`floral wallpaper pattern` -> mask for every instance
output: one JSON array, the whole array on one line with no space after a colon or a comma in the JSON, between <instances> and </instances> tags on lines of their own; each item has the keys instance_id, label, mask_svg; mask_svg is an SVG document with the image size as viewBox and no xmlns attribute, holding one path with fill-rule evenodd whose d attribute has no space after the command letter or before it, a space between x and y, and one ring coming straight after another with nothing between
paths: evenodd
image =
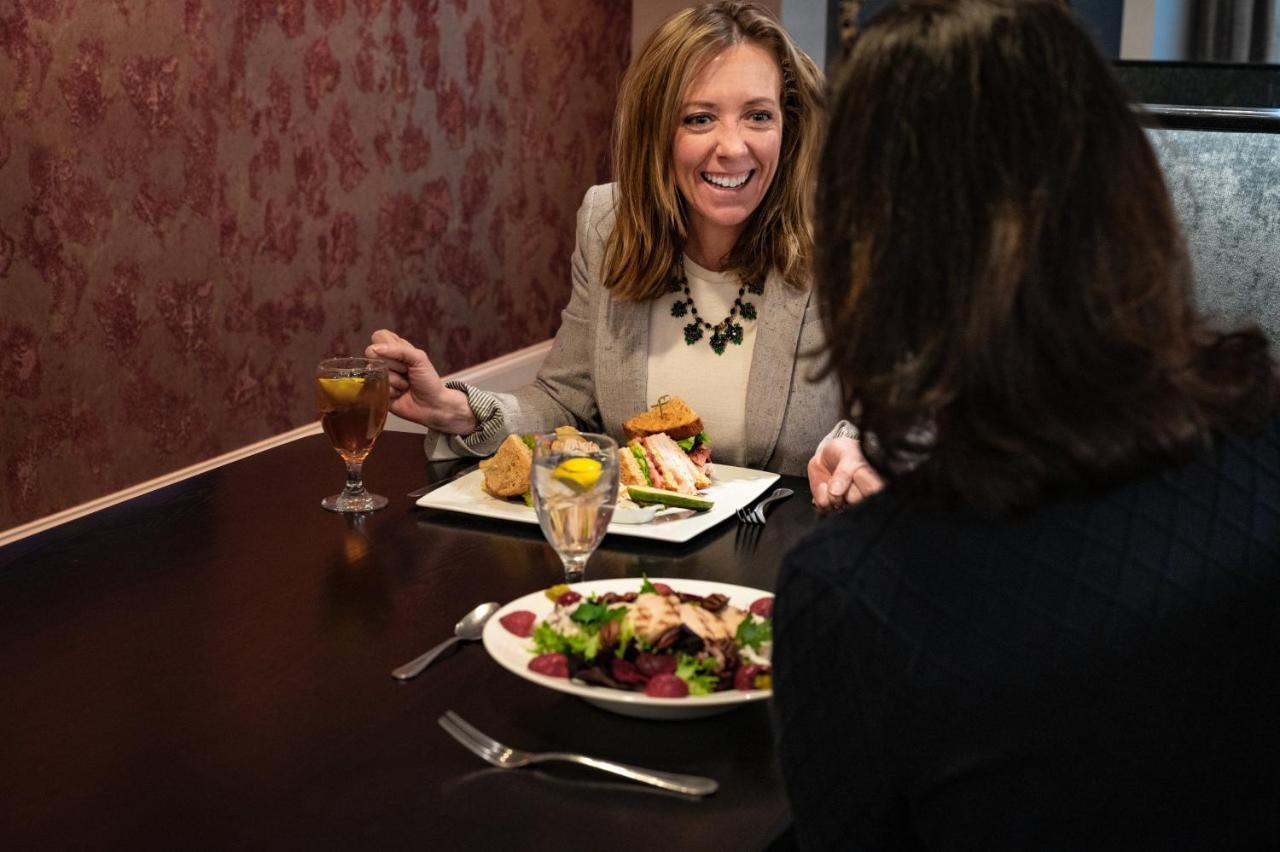
<instances>
[{"instance_id":1,"label":"floral wallpaper pattern","mask_svg":"<svg viewBox=\"0 0 1280 852\"><path fill-rule=\"evenodd\" d=\"M608 179L608 138L615 95L629 52L631 3L616 0L0 0L0 474L0 530L300 426L314 418L311 371L322 356L359 352L374 328L389 326L424 344L444 373L548 338L568 296L574 213L587 186Z\"/></svg>"}]
</instances>

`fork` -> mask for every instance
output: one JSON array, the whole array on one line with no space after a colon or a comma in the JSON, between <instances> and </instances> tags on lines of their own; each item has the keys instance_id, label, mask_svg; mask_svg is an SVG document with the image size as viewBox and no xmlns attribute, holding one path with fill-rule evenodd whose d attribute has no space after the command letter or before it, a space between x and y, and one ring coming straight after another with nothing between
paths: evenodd
<instances>
[{"instance_id":1,"label":"fork","mask_svg":"<svg viewBox=\"0 0 1280 852\"><path fill-rule=\"evenodd\" d=\"M718 782L710 778L655 771L573 753L560 752L533 753L512 748L484 734L450 710L437 719L440 726L463 746L494 766L506 769L517 768L550 761L575 763L674 792L695 796L711 795L718 790Z\"/></svg>"},{"instance_id":2,"label":"fork","mask_svg":"<svg viewBox=\"0 0 1280 852\"><path fill-rule=\"evenodd\" d=\"M744 507L739 509L736 513L738 520L743 523L749 524L764 525L766 521L765 508L772 503L792 496L794 490L780 486L772 492L768 497L760 501L751 510Z\"/></svg>"}]
</instances>

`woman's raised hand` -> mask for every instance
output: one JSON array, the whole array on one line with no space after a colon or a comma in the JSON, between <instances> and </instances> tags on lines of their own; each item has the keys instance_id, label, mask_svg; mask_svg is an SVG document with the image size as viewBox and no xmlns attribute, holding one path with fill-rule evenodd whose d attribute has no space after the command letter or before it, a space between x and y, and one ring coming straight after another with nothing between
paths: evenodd
<instances>
[{"instance_id":1,"label":"woman's raised hand","mask_svg":"<svg viewBox=\"0 0 1280 852\"><path fill-rule=\"evenodd\" d=\"M425 352L392 331L381 329L373 333L370 344L365 351L366 357L383 359L388 362L392 413L442 433L465 435L475 431L477 423L464 392L446 386Z\"/></svg>"},{"instance_id":2,"label":"woman's raised hand","mask_svg":"<svg viewBox=\"0 0 1280 852\"><path fill-rule=\"evenodd\" d=\"M837 511L884 488L883 480L865 459L858 441L847 437L837 437L822 443L808 464L807 471L814 504L822 512Z\"/></svg>"}]
</instances>

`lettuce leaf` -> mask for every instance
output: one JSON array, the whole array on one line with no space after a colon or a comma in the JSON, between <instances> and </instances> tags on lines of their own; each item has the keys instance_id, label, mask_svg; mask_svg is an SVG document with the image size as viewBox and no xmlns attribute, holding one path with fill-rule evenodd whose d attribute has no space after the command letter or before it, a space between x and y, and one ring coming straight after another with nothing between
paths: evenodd
<instances>
[{"instance_id":1,"label":"lettuce leaf","mask_svg":"<svg viewBox=\"0 0 1280 852\"><path fill-rule=\"evenodd\" d=\"M539 622L535 627L531 636L537 654L554 653L566 653L567 643L564 637L545 622Z\"/></svg>"},{"instance_id":2,"label":"lettuce leaf","mask_svg":"<svg viewBox=\"0 0 1280 852\"><path fill-rule=\"evenodd\" d=\"M634 627L630 619L623 618L620 623L620 627L618 641L618 645L615 652L615 657L622 658L625 656L629 643L635 638Z\"/></svg>"},{"instance_id":3,"label":"lettuce leaf","mask_svg":"<svg viewBox=\"0 0 1280 852\"><path fill-rule=\"evenodd\" d=\"M619 619L627 612L627 607L623 606L610 609L606 604L588 601L579 605L570 615L571 620L583 627L588 632L598 632L607 622Z\"/></svg>"},{"instance_id":4,"label":"lettuce leaf","mask_svg":"<svg viewBox=\"0 0 1280 852\"><path fill-rule=\"evenodd\" d=\"M749 646L759 654L761 644L772 640L771 621L767 619L756 620L749 613L739 625L735 635L735 642L739 648Z\"/></svg>"},{"instance_id":5,"label":"lettuce leaf","mask_svg":"<svg viewBox=\"0 0 1280 852\"><path fill-rule=\"evenodd\" d=\"M647 486L652 486L653 480L648 463L645 451L642 447L634 446L629 446L630 449L640 468Z\"/></svg>"},{"instance_id":6,"label":"lettuce leaf","mask_svg":"<svg viewBox=\"0 0 1280 852\"><path fill-rule=\"evenodd\" d=\"M536 654L553 653L576 654L589 661L594 659L599 651L599 634L582 634L568 635L560 633L545 622L539 622L535 628L531 637L534 643Z\"/></svg>"},{"instance_id":7,"label":"lettuce leaf","mask_svg":"<svg viewBox=\"0 0 1280 852\"><path fill-rule=\"evenodd\" d=\"M681 678L688 686L691 695L705 695L714 692L718 679L715 673L718 663L714 658L700 658L687 654L679 654L677 660L676 676Z\"/></svg>"},{"instance_id":8,"label":"lettuce leaf","mask_svg":"<svg viewBox=\"0 0 1280 852\"><path fill-rule=\"evenodd\" d=\"M699 444L710 447L709 437L705 431L693 437L682 439L676 442L686 453L690 452Z\"/></svg>"}]
</instances>

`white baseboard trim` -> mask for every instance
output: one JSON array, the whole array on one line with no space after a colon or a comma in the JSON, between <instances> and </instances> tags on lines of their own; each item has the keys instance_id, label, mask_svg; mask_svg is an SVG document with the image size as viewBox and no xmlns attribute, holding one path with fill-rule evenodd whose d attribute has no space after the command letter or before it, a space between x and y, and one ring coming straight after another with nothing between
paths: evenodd
<instances>
[{"instance_id":1,"label":"white baseboard trim","mask_svg":"<svg viewBox=\"0 0 1280 852\"><path fill-rule=\"evenodd\" d=\"M110 494L44 517L0 533L0 547L18 540L103 509L260 452L321 431L318 421L278 435Z\"/></svg>"},{"instance_id":2,"label":"white baseboard trim","mask_svg":"<svg viewBox=\"0 0 1280 852\"><path fill-rule=\"evenodd\" d=\"M317 421L130 487L7 530L0 533L0 547L147 493L252 455L322 431ZM503 391L512 390L533 380L553 341L547 340L446 376L445 379L463 381L488 390ZM389 414L386 430L426 433L425 427Z\"/></svg>"}]
</instances>

